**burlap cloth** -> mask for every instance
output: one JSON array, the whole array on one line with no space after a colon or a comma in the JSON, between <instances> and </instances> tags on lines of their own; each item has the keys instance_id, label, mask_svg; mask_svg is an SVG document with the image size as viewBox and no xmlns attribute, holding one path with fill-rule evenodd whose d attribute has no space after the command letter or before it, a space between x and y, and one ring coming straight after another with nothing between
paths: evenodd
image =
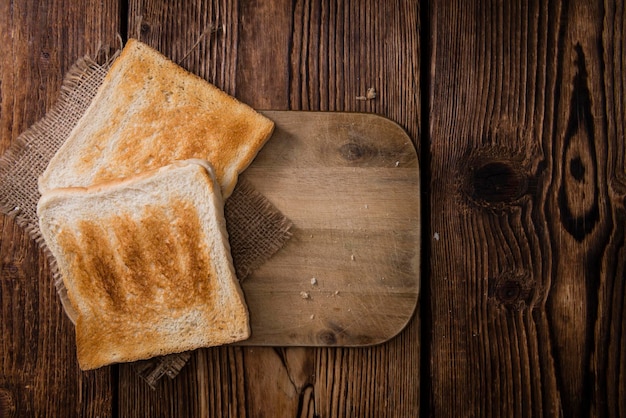
<instances>
[{"instance_id":1,"label":"burlap cloth","mask_svg":"<svg viewBox=\"0 0 626 418\"><path fill-rule=\"evenodd\" d=\"M44 250L49 260L55 284L65 311L74 323L75 314L67 298L67 294L54 259L46 248L39 230L36 208L40 196L37 185L37 181L56 151L63 143L92 100L117 54L99 63L87 56L74 64L65 77L58 100L46 115L18 137L13 145L0 159L0 211L14 218ZM291 222L285 217L261 194L241 178L232 195L225 203L225 214L234 265L240 281L261 265L283 246L290 236ZM173 379L189 360L190 353L179 353L134 363L135 369L152 388L164 374Z\"/></svg>"}]
</instances>

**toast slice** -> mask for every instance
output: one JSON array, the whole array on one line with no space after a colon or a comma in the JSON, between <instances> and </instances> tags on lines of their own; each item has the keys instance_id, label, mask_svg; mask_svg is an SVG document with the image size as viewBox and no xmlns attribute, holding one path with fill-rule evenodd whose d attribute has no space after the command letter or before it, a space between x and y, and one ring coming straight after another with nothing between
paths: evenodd
<instances>
[{"instance_id":1,"label":"toast slice","mask_svg":"<svg viewBox=\"0 0 626 418\"><path fill-rule=\"evenodd\" d=\"M240 173L248 166L271 135L274 125L272 121L194 74L188 72L142 42L130 39L111 67L92 102L65 142L57 152L40 178L38 186L41 193L60 187L85 187L105 181L124 178L166 165L176 160L195 158L208 160L214 168L224 199L230 196Z\"/></svg>"},{"instance_id":2,"label":"toast slice","mask_svg":"<svg viewBox=\"0 0 626 418\"><path fill-rule=\"evenodd\" d=\"M81 368L87 370L118 362L127 362L204 347L236 342L248 338L250 333L248 313L243 294L234 272L223 213L223 203L218 186L211 174L211 168L202 161L182 161L121 181L114 181L87 188L56 189L44 194L38 204L40 228L48 248L56 259L71 304L78 314L76 322L77 357Z\"/></svg>"}]
</instances>

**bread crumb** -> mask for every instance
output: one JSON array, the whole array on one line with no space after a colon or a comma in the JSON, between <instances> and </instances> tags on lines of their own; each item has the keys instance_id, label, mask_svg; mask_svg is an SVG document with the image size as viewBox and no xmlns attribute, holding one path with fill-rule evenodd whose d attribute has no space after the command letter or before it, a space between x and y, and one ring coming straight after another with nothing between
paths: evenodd
<instances>
[{"instance_id":1,"label":"bread crumb","mask_svg":"<svg viewBox=\"0 0 626 418\"><path fill-rule=\"evenodd\" d=\"M437 232L435 232L433 236L433 238L437 241L439 241L440 237L439 233Z\"/></svg>"},{"instance_id":2,"label":"bread crumb","mask_svg":"<svg viewBox=\"0 0 626 418\"><path fill-rule=\"evenodd\" d=\"M351 256L351 260L354 261L355 261L355 256L353 253Z\"/></svg>"},{"instance_id":3,"label":"bread crumb","mask_svg":"<svg viewBox=\"0 0 626 418\"><path fill-rule=\"evenodd\" d=\"M377 93L375 88L373 87L369 87L371 88L368 88L365 96L358 96L357 95L356 100L363 101L367 101L375 99L377 97Z\"/></svg>"},{"instance_id":4,"label":"bread crumb","mask_svg":"<svg viewBox=\"0 0 626 418\"><path fill-rule=\"evenodd\" d=\"M317 285L317 280L314 276L312 279L311 277L310 283L311 281L311 285Z\"/></svg>"},{"instance_id":5,"label":"bread crumb","mask_svg":"<svg viewBox=\"0 0 626 418\"><path fill-rule=\"evenodd\" d=\"M335 296L339 295L339 291L337 289L334 293Z\"/></svg>"},{"instance_id":6,"label":"bread crumb","mask_svg":"<svg viewBox=\"0 0 626 418\"><path fill-rule=\"evenodd\" d=\"M310 298L310 294L308 292L302 291L301 293L300 291L300 296L304 299L308 299Z\"/></svg>"},{"instance_id":7,"label":"bread crumb","mask_svg":"<svg viewBox=\"0 0 626 418\"><path fill-rule=\"evenodd\" d=\"M395 163L395 167L398 167L400 165L400 161L396 161Z\"/></svg>"},{"instance_id":8,"label":"bread crumb","mask_svg":"<svg viewBox=\"0 0 626 418\"><path fill-rule=\"evenodd\" d=\"M313 313L310 317L311 321L312 320L316 317L315 316Z\"/></svg>"}]
</instances>

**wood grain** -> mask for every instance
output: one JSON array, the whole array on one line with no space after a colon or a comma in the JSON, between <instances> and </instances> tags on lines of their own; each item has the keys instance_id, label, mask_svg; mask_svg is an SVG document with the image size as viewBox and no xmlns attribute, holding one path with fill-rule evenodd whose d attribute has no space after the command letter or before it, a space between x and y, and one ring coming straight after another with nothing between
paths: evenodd
<instances>
[{"instance_id":1,"label":"wood grain","mask_svg":"<svg viewBox=\"0 0 626 418\"><path fill-rule=\"evenodd\" d=\"M0 357L3 361L0 376L0 416L111 416L114 392L112 370L108 368L95 372L81 373L76 362L73 327L64 314L52 283L49 269L42 254L28 235L11 220L3 216L0 220L0 299L2 303ZM99 48L116 43L115 35L118 27L118 3L113 1L88 2L87 6L61 0L44 2L32 1L5 1L0 3L0 87L0 147L3 153L24 130L41 117L57 98L63 75L76 59L86 54L97 55Z\"/></svg>"},{"instance_id":2,"label":"wood grain","mask_svg":"<svg viewBox=\"0 0 626 418\"><path fill-rule=\"evenodd\" d=\"M265 111L265 115L276 123L274 134L242 176L293 222L292 237L276 255L253 273L242 285L250 312L252 336L242 345L305 346L364 346L382 343L398 334L414 314L419 292L420 266L420 236L419 165L412 141L396 123L377 115L352 112L321 112Z\"/></svg>"},{"instance_id":3,"label":"wood grain","mask_svg":"<svg viewBox=\"0 0 626 418\"><path fill-rule=\"evenodd\" d=\"M624 85L624 4L589 4L582 2L492 2L434 2L430 16L433 36L431 85L432 197L431 215L432 243L430 302L432 314L432 416L622 416L625 412L625 375L624 268Z\"/></svg>"},{"instance_id":4,"label":"wood grain","mask_svg":"<svg viewBox=\"0 0 626 418\"><path fill-rule=\"evenodd\" d=\"M626 415L626 143L625 2L431 1L427 29L420 40L418 1L245 1L217 0L202 2L137 0L78 3L64 0L7 2L0 3L0 147L4 152L23 130L43 115L55 99L64 73L75 59L106 44L116 45L115 32L121 27L164 52L185 67L258 109L353 111L377 112L399 123L415 142L432 182L428 245L431 249L427 296L426 339L421 341L420 320L414 317L405 331L387 343L371 348L285 348L225 347L197 351L176 380L162 380L154 391L140 380L129 364L82 374L75 363L72 329L49 282L49 270L30 238L8 218L0 218L0 298L2 302L0 410L1 416L403 416L584 416L618 417ZM429 62L420 62L421 42L430 47ZM428 370L420 370L420 347L426 348ZM375 100L359 100L371 86L377 91ZM422 104L428 105L429 120L419 120ZM429 92L427 101L419 103L424 87ZM421 136L431 148L419 150Z\"/></svg>"},{"instance_id":5,"label":"wood grain","mask_svg":"<svg viewBox=\"0 0 626 418\"><path fill-rule=\"evenodd\" d=\"M277 110L319 110L362 111L379 113L400 124L416 143L419 135L419 47L417 32L418 4L409 1L340 3L321 1L232 2L227 0L204 2L199 6L190 2L133 0L129 2L129 35L139 34L140 39L158 48L186 68L212 82L255 108ZM416 416L419 412L419 321L414 318L404 332L386 344L366 349L340 349L231 347L198 351L184 371L185 375L160 384L153 396L137 396L145 391L127 366L120 366L119 416L154 416L176 415L183 408L176 399L188 399L191 405L205 405L183 410L193 417L208 410L210 416L269 416L273 417L354 416ZM377 90L376 100L357 100L371 86Z\"/></svg>"}]
</instances>

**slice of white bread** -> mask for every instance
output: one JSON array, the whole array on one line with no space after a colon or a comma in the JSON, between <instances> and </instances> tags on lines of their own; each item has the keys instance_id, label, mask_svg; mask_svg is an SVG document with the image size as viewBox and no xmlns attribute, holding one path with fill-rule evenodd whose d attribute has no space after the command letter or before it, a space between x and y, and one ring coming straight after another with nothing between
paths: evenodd
<instances>
[{"instance_id":1,"label":"slice of white bread","mask_svg":"<svg viewBox=\"0 0 626 418\"><path fill-rule=\"evenodd\" d=\"M52 159L39 180L40 193L59 187L85 187L105 181L127 177L166 165L176 160L197 158L209 161L213 167L225 200L233 191L239 174L248 166L271 135L274 125L272 121L199 77L185 70L154 49L139 41L130 39L112 65L92 102L65 142Z\"/></svg>"},{"instance_id":2,"label":"slice of white bread","mask_svg":"<svg viewBox=\"0 0 626 418\"><path fill-rule=\"evenodd\" d=\"M48 248L56 260L73 307L78 314L76 325L77 355L81 369L87 370L118 362L128 362L151 357L240 341L250 337L249 318L243 294L234 272L223 212L223 201L209 165L202 161L190 160L178 162L122 181L114 181L87 188L56 189L43 194L38 205L40 228Z\"/></svg>"}]
</instances>

